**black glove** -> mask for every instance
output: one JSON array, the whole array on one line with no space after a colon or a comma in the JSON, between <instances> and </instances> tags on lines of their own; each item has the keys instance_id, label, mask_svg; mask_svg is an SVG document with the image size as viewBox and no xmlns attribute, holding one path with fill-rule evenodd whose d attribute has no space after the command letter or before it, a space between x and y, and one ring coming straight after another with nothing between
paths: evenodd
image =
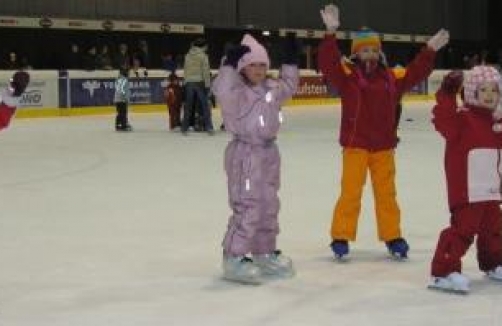
<instances>
[{"instance_id":1,"label":"black glove","mask_svg":"<svg viewBox=\"0 0 502 326\"><path fill-rule=\"evenodd\" d=\"M462 85L463 81L463 72L459 70L454 70L447 74L444 78L441 85L441 89L448 93L454 94L458 93Z\"/></svg>"},{"instance_id":2,"label":"black glove","mask_svg":"<svg viewBox=\"0 0 502 326\"><path fill-rule=\"evenodd\" d=\"M229 48L226 53L226 57L224 63L224 65L229 65L236 69L238 62L246 53L250 52L250 48L248 46L244 45L238 45Z\"/></svg>"},{"instance_id":3,"label":"black glove","mask_svg":"<svg viewBox=\"0 0 502 326\"><path fill-rule=\"evenodd\" d=\"M27 87L30 81L30 75L26 72L22 71L18 71L12 77L10 82L10 86L13 90L13 95L14 97L18 97L22 95Z\"/></svg>"},{"instance_id":4,"label":"black glove","mask_svg":"<svg viewBox=\"0 0 502 326\"><path fill-rule=\"evenodd\" d=\"M300 60L301 47L300 43L296 37L296 34L292 32L287 32L283 47L283 64L294 65L298 65Z\"/></svg>"}]
</instances>

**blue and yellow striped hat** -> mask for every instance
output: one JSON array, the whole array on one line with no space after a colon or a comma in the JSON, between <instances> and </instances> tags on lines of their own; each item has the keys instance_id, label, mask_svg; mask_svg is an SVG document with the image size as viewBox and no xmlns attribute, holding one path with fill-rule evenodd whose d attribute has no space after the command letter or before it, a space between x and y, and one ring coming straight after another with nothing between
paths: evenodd
<instances>
[{"instance_id":1,"label":"blue and yellow striped hat","mask_svg":"<svg viewBox=\"0 0 502 326\"><path fill-rule=\"evenodd\" d=\"M367 28L364 28L357 32L356 32L352 42L351 50L351 54L355 54L364 46L374 46L381 50L381 42L379 34Z\"/></svg>"}]
</instances>

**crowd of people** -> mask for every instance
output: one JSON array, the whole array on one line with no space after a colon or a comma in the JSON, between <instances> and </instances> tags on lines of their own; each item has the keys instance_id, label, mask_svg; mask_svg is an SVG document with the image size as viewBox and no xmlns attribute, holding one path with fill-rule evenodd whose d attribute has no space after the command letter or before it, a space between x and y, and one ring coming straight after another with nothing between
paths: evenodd
<instances>
[{"instance_id":1,"label":"crowd of people","mask_svg":"<svg viewBox=\"0 0 502 326\"><path fill-rule=\"evenodd\" d=\"M157 68L163 68L172 71L176 69L177 65L171 53L162 53L162 67L155 67L152 63L151 55L148 44L145 40L140 40L137 47L131 50L126 43L121 43L116 47L116 51L112 51L110 45L103 45L99 47L93 45L84 51L78 44L74 43L70 45L70 51L65 57L64 69L101 70L106 70L119 69L123 67L143 67L148 69Z\"/></svg>"},{"instance_id":2,"label":"crowd of people","mask_svg":"<svg viewBox=\"0 0 502 326\"><path fill-rule=\"evenodd\" d=\"M65 69L84 70L106 70L119 69L126 66L131 67L144 67L150 69L164 69L170 71L175 70L179 64L176 60L174 54L166 50L160 54L160 60L153 60L151 51L146 40L139 40L133 47L126 43L83 46L75 42L68 45L67 51L58 54L59 64L57 68L61 70ZM11 51L6 53L4 58L0 62L0 69L8 70L25 69L36 69L37 67L32 65L26 54L21 55L15 51Z\"/></svg>"},{"instance_id":3,"label":"crowd of people","mask_svg":"<svg viewBox=\"0 0 502 326\"><path fill-rule=\"evenodd\" d=\"M215 106L214 99L210 94L211 74L207 52L207 44L205 38L199 38L192 42L190 49L185 56L183 70L183 83L176 73L176 66L173 62L166 66L166 70L168 70L167 85L164 92L164 97L168 108L169 118L168 126L170 130L180 129L182 135L187 136L190 130L201 132L206 132L210 135L215 134L211 114L211 106ZM133 131L128 119L128 104L130 99L129 78L131 71L137 72L138 65L149 67L141 64L145 62L138 62L132 67L128 66L126 57L123 52L119 52L119 75L115 83L115 91L114 102L116 106L117 114L115 125L116 131Z\"/></svg>"},{"instance_id":4,"label":"crowd of people","mask_svg":"<svg viewBox=\"0 0 502 326\"><path fill-rule=\"evenodd\" d=\"M184 57L193 42L193 36L187 36L175 38L167 35L164 40L146 35L135 38L129 36L110 38L90 38L88 34L85 39L80 40L74 35L65 39L65 44L58 45L51 49L26 50L28 46L24 44L4 46L0 53L0 69L10 70L21 69L49 69L103 70L118 69L124 65L145 67L149 69L161 69L172 71L179 67L183 66ZM487 63L502 67L502 49L494 49L488 50L487 45L464 43L457 41L454 45L449 45L436 61L436 69L469 69L478 64ZM411 60L420 46L415 43L388 43L386 47L386 56L391 65L399 64L403 65ZM299 64L302 69L318 69L316 62L320 40L310 39L304 39ZM207 41L206 45L211 69L217 69L219 65L219 58L227 46L227 40L217 39L211 33L207 33L204 37ZM281 50L277 45L279 38L275 36L264 36L261 40L270 54L272 67L277 68L280 62ZM341 49L349 48L351 43L347 40L340 40ZM256 36L258 32L254 30L251 34ZM229 39L234 39L233 34L229 34Z\"/></svg>"}]
</instances>

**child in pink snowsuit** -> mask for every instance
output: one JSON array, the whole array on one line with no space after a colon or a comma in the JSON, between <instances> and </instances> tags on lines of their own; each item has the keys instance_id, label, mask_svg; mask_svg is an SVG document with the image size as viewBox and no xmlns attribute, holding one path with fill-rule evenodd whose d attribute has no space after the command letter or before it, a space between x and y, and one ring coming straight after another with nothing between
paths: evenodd
<instances>
[{"instance_id":1,"label":"child in pink snowsuit","mask_svg":"<svg viewBox=\"0 0 502 326\"><path fill-rule=\"evenodd\" d=\"M226 129L233 137L225 151L225 168L228 180L229 203L233 211L223 243L224 253L223 267L225 279L245 283L260 284L264 275L271 275L283 277L292 276L294 272L291 259L281 254L276 248L276 239L279 229L277 217L280 205L278 195L280 180L280 154L275 141L282 121L281 104L295 93L299 79L297 64L299 53L299 47L294 36L289 35L286 42L285 56L279 79L275 80L265 77L270 62L266 49L250 35L245 35L240 46L229 49L213 85L214 93L222 108L223 119Z\"/></svg>"}]
</instances>

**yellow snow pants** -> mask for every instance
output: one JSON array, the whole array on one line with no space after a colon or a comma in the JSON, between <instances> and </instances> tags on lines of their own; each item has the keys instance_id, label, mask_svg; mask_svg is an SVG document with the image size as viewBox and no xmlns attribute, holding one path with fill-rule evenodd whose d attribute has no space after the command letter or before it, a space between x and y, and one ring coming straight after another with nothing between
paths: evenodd
<instances>
[{"instance_id":1,"label":"yellow snow pants","mask_svg":"<svg viewBox=\"0 0 502 326\"><path fill-rule=\"evenodd\" d=\"M341 193L334 210L331 232L332 239L353 241L356 239L357 225L361 207L361 200L363 188L366 181L367 171L369 170L372 183L379 241L387 241L401 237L400 222L400 212L396 198L394 150L388 150L373 152L367 150L355 148L344 148L343 153L343 166L341 186Z\"/></svg>"}]
</instances>

